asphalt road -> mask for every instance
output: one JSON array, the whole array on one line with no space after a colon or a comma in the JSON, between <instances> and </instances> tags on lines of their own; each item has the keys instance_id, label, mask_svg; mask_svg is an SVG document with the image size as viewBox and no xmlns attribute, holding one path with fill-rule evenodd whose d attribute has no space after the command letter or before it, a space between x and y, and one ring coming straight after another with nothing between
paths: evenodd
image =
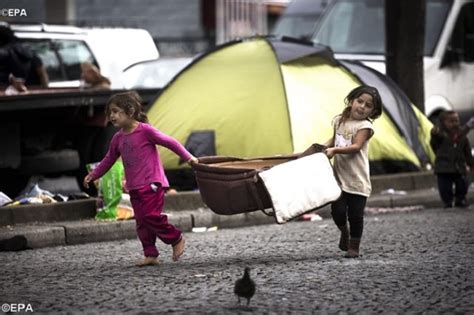
<instances>
[{"instance_id":1,"label":"asphalt road","mask_svg":"<svg viewBox=\"0 0 474 315\"><path fill-rule=\"evenodd\" d=\"M0 253L2 271L0 275L0 302L3 310L17 310L20 303L37 313L61 312L114 314L121 313L150 314L171 312L193 314L197 313L234 314L259 313L271 314L292 313L420 313L474 313L474 209L434 209L366 217L365 231L361 249L363 256L359 259L344 259L337 247L338 234L332 221L294 222L280 226L276 224L200 233L186 233L187 251L179 262L171 262L171 248L162 247L161 265L142 268L134 267L135 261L141 258L141 250L138 240L121 241L39 249L20 252ZM251 276L257 284L257 290L249 306L238 304L233 292L234 281L242 274L245 266L251 267Z\"/></svg>"}]
</instances>

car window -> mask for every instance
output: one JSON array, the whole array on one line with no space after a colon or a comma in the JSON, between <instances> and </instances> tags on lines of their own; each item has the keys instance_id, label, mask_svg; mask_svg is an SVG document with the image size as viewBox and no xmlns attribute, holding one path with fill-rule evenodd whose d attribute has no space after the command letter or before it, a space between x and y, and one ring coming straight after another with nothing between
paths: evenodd
<instances>
[{"instance_id":1,"label":"car window","mask_svg":"<svg viewBox=\"0 0 474 315\"><path fill-rule=\"evenodd\" d=\"M76 80L80 79L81 69L80 64L86 62L98 65L96 61L87 45L83 41L69 40L55 40L54 43L56 47L58 53L64 65L64 69L68 80Z\"/></svg>"},{"instance_id":2,"label":"car window","mask_svg":"<svg viewBox=\"0 0 474 315\"><path fill-rule=\"evenodd\" d=\"M329 46L337 53L372 54L382 55L385 54L385 24L384 1L380 0L341 0L335 2L330 11L327 12L313 37L315 41ZM432 55L437 43L453 1L441 0L428 0L426 3L426 24L424 50L424 55Z\"/></svg>"},{"instance_id":3,"label":"car window","mask_svg":"<svg viewBox=\"0 0 474 315\"><path fill-rule=\"evenodd\" d=\"M288 36L298 38L308 38L310 37L315 25L319 19L319 15L289 15L281 17L272 32L273 35Z\"/></svg>"},{"instance_id":4,"label":"car window","mask_svg":"<svg viewBox=\"0 0 474 315\"><path fill-rule=\"evenodd\" d=\"M189 57L183 57L181 58L161 58L155 61L138 63L126 69L123 73L123 80L126 88L162 88L165 86L190 63L193 59Z\"/></svg>"},{"instance_id":5,"label":"car window","mask_svg":"<svg viewBox=\"0 0 474 315\"><path fill-rule=\"evenodd\" d=\"M384 54L384 16L383 1L338 1L324 18L314 39L318 42L328 45L337 53Z\"/></svg>"},{"instance_id":6,"label":"car window","mask_svg":"<svg viewBox=\"0 0 474 315\"><path fill-rule=\"evenodd\" d=\"M66 79L65 74L62 70L60 62L53 48L50 40L44 39L37 40L29 39L23 39L22 42L31 49L35 52L42 61L45 67L48 74L49 80L52 82L59 81L63 81Z\"/></svg>"},{"instance_id":7,"label":"car window","mask_svg":"<svg viewBox=\"0 0 474 315\"><path fill-rule=\"evenodd\" d=\"M451 47L458 55L465 62L474 62L474 3L468 3L463 6L461 10L453 32L450 44Z\"/></svg>"}]
</instances>

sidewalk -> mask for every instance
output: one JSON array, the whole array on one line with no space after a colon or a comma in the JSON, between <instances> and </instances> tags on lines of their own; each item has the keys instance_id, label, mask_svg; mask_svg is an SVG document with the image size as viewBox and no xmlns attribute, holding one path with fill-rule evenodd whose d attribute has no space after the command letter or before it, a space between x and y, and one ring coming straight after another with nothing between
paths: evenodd
<instances>
[{"instance_id":1,"label":"sidewalk","mask_svg":"<svg viewBox=\"0 0 474 315\"><path fill-rule=\"evenodd\" d=\"M34 248L80 244L96 242L136 238L135 225L135 220L119 221L94 221L96 199L89 199L62 203L36 206L32 205L13 208L0 208L0 240L5 239L18 235L23 235L27 238L29 247ZM377 176L372 177L373 192L367 203L366 215L375 215L399 211L411 211L425 208L442 206L435 183L436 179L432 173L424 172ZM261 211L229 216L217 215L205 206L198 192L184 192L166 196L165 211L171 223L179 228L184 232L188 232L197 227L207 228L214 227L221 229L266 224L275 224L275 218L266 215ZM330 208L326 206L316 212L324 219L330 218ZM468 196L468 202L474 205L474 187L471 187Z\"/></svg>"}]
</instances>

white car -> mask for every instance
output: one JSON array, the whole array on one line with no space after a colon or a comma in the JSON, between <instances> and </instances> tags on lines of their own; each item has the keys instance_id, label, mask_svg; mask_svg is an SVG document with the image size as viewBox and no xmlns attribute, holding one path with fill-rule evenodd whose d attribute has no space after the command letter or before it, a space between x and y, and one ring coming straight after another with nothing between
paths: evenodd
<instances>
[{"instance_id":1,"label":"white car","mask_svg":"<svg viewBox=\"0 0 474 315\"><path fill-rule=\"evenodd\" d=\"M467 121L474 113L474 18L474 0L426 0L426 18L424 52L424 59L425 111L426 115L433 119L443 110L454 110L459 112L463 121ZM385 30L384 0L333 0L324 14L313 36L314 41L330 46L338 59L346 59L357 60L385 74Z\"/></svg>"},{"instance_id":2,"label":"white car","mask_svg":"<svg viewBox=\"0 0 474 315\"><path fill-rule=\"evenodd\" d=\"M130 65L144 60L157 59L159 54L151 35L145 29L113 28L81 28L70 26L38 24L26 25L17 25L13 24L9 26L18 38L38 54L46 68L50 79L49 87L71 88L77 88L81 86L80 78L81 70L80 63L88 62L97 66L105 77L109 78L113 89L123 89L122 71Z\"/></svg>"},{"instance_id":3,"label":"white car","mask_svg":"<svg viewBox=\"0 0 474 315\"><path fill-rule=\"evenodd\" d=\"M80 87L81 63L88 62L94 64L99 67L98 63L95 57L86 41L86 33L79 28L71 26L59 26L39 24L33 25L9 25L14 32L15 36L32 49L41 59L45 67L49 77L49 87L58 88Z\"/></svg>"},{"instance_id":4,"label":"white car","mask_svg":"<svg viewBox=\"0 0 474 315\"><path fill-rule=\"evenodd\" d=\"M164 57L155 60L151 60L134 64L124 70L122 77L124 86L126 89L147 88L163 88L183 69L194 59L191 57L163 58Z\"/></svg>"}]
</instances>

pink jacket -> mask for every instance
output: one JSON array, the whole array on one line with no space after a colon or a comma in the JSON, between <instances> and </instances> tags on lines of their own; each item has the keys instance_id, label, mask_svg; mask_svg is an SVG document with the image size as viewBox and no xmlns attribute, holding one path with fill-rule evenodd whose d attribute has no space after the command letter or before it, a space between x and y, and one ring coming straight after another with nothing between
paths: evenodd
<instances>
[{"instance_id":1,"label":"pink jacket","mask_svg":"<svg viewBox=\"0 0 474 315\"><path fill-rule=\"evenodd\" d=\"M134 190L153 183L159 183L164 187L169 187L168 181L165 175L156 145L160 145L169 149L186 161L188 161L192 156L177 140L159 131L151 125L144 123L139 123L138 127L131 134L126 134L121 130L116 133L112 138L110 146L106 155L97 167L90 174L93 180L101 177L110 169L117 159L121 155L125 171L126 187L129 190Z\"/></svg>"}]
</instances>

